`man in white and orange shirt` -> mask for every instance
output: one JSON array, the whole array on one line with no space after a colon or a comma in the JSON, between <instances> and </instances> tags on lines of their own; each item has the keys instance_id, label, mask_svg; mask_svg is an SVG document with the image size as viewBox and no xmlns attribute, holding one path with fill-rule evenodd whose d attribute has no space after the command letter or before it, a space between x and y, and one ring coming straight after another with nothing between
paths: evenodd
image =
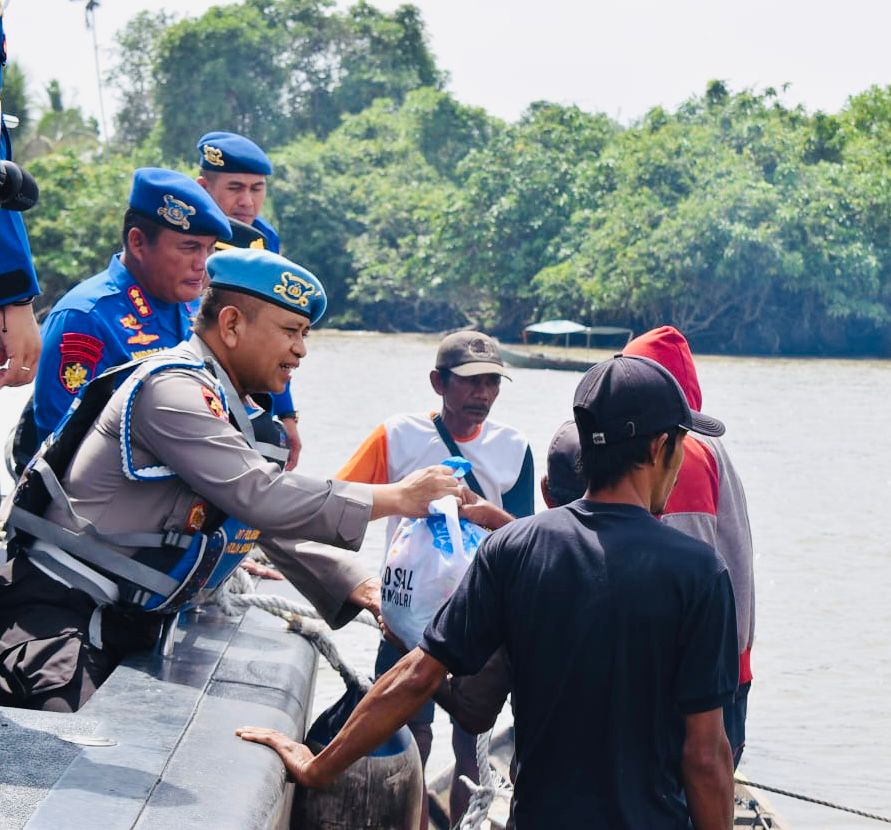
<instances>
[{"instance_id":1,"label":"man in white and orange shirt","mask_svg":"<svg viewBox=\"0 0 891 830\"><path fill-rule=\"evenodd\" d=\"M507 377L497 342L485 334L474 331L463 331L447 335L440 344L429 380L435 392L442 397L442 413L401 414L393 416L374 429L337 475L339 479L370 483L384 483L400 479L407 473L458 453L471 462L475 485L468 477L468 484L492 504L513 518L531 515L534 511L534 478L532 456L528 441L517 429L488 420L489 412L499 393L502 377ZM477 779L475 737L465 732L455 723L453 729L453 746L456 756L454 785L461 774ZM430 751L434 705L431 700L409 724L425 764ZM380 675L394 665L401 655L393 646L382 640L376 664L376 673ZM469 795L464 784L452 787L452 815L462 815ZM388 525L387 542L391 539L399 519L391 519Z\"/></svg>"}]
</instances>

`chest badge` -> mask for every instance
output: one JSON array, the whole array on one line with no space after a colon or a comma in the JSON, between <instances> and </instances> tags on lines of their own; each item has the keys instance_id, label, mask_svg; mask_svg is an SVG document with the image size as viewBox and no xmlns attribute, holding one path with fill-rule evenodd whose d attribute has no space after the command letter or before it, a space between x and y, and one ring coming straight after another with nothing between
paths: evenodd
<instances>
[{"instance_id":1,"label":"chest badge","mask_svg":"<svg viewBox=\"0 0 891 830\"><path fill-rule=\"evenodd\" d=\"M156 334L152 334L142 331L138 331L127 339L127 344L147 345L159 339L161 337Z\"/></svg>"}]
</instances>

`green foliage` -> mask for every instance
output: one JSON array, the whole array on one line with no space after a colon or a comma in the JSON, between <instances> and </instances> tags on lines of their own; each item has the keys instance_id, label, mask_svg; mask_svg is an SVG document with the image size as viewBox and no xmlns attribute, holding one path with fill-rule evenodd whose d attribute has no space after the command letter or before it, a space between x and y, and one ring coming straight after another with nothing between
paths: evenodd
<instances>
[{"instance_id":1,"label":"green foliage","mask_svg":"<svg viewBox=\"0 0 891 830\"><path fill-rule=\"evenodd\" d=\"M213 128L244 132L268 148L275 164L267 213L278 225L285 253L321 276L330 294L329 321L337 325L403 330L479 325L505 336L518 336L525 323L555 316L640 329L671 322L692 337L696 348L766 353L889 354L891 348L891 87L871 87L834 115L783 106L780 88L735 91L718 79L672 112L659 106L625 129L604 116L546 102L534 103L517 123L506 124L444 93L446 75L434 64L419 12L409 4L387 14L364 1L339 12L331 0L243 0L176 23L163 13L138 15L118 37L118 64L112 75L124 102L117 121L116 147L126 153L95 161L95 127L56 95L39 118L30 112L44 155L31 165L41 184L41 203L27 218L47 304L78 280L100 270L119 246L118 233L133 167L165 157L190 172L198 135ZM9 73L3 103L25 113L24 79Z\"/></svg>"},{"instance_id":2,"label":"green foliage","mask_svg":"<svg viewBox=\"0 0 891 830\"><path fill-rule=\"evenodd\" d=\"M166 30L173 22L173 16L163 11L156 12L142 11L131 19L121 31L116 34L117 60L114 67L107 75L107 81L116 88L120 96L121 104L115 116L115 143L123 149L129 150L137 147L147 141L159 117L156 95L155 63L161 39Z\"/></svg>"},{"instance_id":3,"label":"green foliage","mask_svg":"<svg viewBox=\"0 0 891 830\"><path fill-rule=\"evenodd\" d=\"M111 255L121 248L120 233L133 171L133 160L117 156L100 163L84 163L73 151L62 151L36 159L29 168L41 186L39 204L27 213L27 226L43 293L38 302L39 310L48 308L73 285L105 268Z\"/></svg>"},{"instance_id":4,"label":"green foliage","mask_svg":"<svg viewBox=\"0 0 891 830\"><path fill-rule=\"evenodd\" d=\"M194 156L197 138L206 131L224 128L248 135L260 143L275 146L284 135L281 113L286 72L279 57L287 48L281 31L269 26L257 9L241 6L214 6L200 18L183 20L167 28L160 37L155 68L157 84L154 94L162 126L160 137L162 153L168 158L181 159Z\"/></svg>"},{"instance_id":5,"label":"green foliage","mask_svg":"<svg viewBox=\"0 0 891 830\"><path fill-rule=\"evenodd\" d=\"M2 105L2 111L16 116L19 120L18 131L25 132L29 127L31 122L33 110L28 91L27 79L21 65L11 59L3 70Z\"/></svg>"}]
</instances>

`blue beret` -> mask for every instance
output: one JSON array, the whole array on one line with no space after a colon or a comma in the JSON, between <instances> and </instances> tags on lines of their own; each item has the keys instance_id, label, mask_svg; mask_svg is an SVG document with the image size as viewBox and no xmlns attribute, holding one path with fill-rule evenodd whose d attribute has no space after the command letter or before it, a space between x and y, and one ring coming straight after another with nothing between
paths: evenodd
<instances>
[{"instance_id":1,"label":"blue beret","mask_svg":"<svg viewBox=\"0 0 891 830\"><path fill-rule=\"evenodd\" d=\"M205 189L192 179L175 171L159 168L140 168L135 171L128 205L135 211L168 229L191 235L210 235L228 241L232 235L230 223L225 215Z\"/></svg>"},{"instance_id":2,"label":"blue beret","mask_svg":"<svg viewBox=\"0 0 891 830\"><path fill-rule=\"evenodd\" d=\"M261 175L270 175L273 169L269 158L257 144L245 137L231 132L216 131L205 134L198 142L199 164L202 169L226 173L245 173Z\"/></svg>"},{"instance_id":3,"label":"blue beret","mask_svg":"<svg viewBox=\"0 0 891 830\"><path fill-rule=\"evenodd\" d=\"M281 255L265 250L232 248L212 255L206 262L211 287L218 287L251 295L307 317L314 326L326 311L327 299L324 287L315 275Z\"/></svg>"}]
</instances>

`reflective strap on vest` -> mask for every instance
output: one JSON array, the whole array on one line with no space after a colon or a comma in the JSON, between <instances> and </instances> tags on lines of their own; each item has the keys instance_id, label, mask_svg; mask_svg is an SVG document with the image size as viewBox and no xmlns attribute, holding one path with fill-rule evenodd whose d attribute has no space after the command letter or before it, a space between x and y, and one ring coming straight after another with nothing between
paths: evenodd
<instances>
[{"instance_id":1,"label":"reflective strap on vest","mask_svg":"<svg viewBox=\"0 0 891 830\"><path fill-rule=\"evenodd\" d=\"M17 507L13 507L9 522L13 527L76 556L78 559L153 592L168 596L178 589L180 582L151 567L147 566L108 546L85 531L72 531Z\"/></svg>"},{"instance_id":2,"label":"reflective strap on vest","mask_svg":"<svg viewBox=\"0 0 891 830\"><path fill-rule=\"evenodd\" d=\"M191 545L192 535L175 532L140 532L102 533L90 522L75 512L66 493L53 470L43 458L38 458L33 463L32 470L39 475L54 504L64 512L72 524L80 531L87 532L94 538L105 543L122 547L145 548L175 547L185 550Z\"/></svg>"},{"instance_id":3,"label":"reflective strap on vest","mask_svg":"<svg viewBox=\"0 0 891 830\"><path fill-rule=\"evenodd\" d=\"M255 441L253 445L256 450L268 460L275 460L283 463L287 462L289 455L289 450L285 448L264 442Z\"/></svg>"}]
</instances>

